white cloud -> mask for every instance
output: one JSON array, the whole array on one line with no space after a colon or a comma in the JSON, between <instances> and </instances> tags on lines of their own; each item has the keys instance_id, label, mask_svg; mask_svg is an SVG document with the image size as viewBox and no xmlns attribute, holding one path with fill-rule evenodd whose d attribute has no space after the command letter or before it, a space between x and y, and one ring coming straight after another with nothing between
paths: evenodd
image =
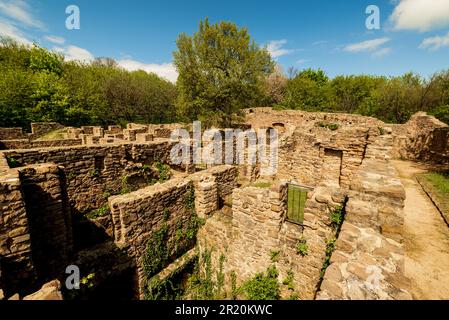
<instances>
[{"instance_id":1,"label":"white cloud","mask_svg":"<svg viewBox=\"0 0 449 320\"><path fill-rule=\"evenodd\" d=\"M394 30L417 30L421 32L429 31L435 29L442 28L449 25L449 0L401 0L395 8L390 18L394 26Z\"/></svg>"},{"instance_id":2,"label":"white cloud","mask_svg":"<svg viewBox=\"0 0 449 320\"><path fill-rule=\"evenodd\" d=\"M21 44L30 45L32 45L32 43L23 32L13 25L7 22L0 20L0 35L2 36L11 38Z\"/></svg>"},{"instance_id":3,"label":"white cloud","mask_svg":"<svg viewBox=\"0 0 449 320\"><path fill-rule=\"evenodd\" d=\"M66 61L78 61L88 63L94 60L94 56L87 50L76 46L70 45L66 47L55 47L52 49L64 55Z\"/></svg>"},{"instance_id":4,"label":"white cloud","mask_svg":"<svg viewBox=\"0 0 449 320\"><path fill-rule=\"evenodd\" d=\"M36 18L35 18L31 12L31 9L27 2L23 0L0 0L0 13L20 23L25 26L40 29L44 29L44 24Z\"/></svg>"},{"instance_id":5,"label":"white cloud","mask_svg":"<svg viewBox=\"0 0 449 320\"><path fill-rule=\"evenodd\" d=\"M46 40L55 44L63 44L65 43L65 39L61 37L55 36L45 36L45 38Z\"/></svg>"},{"instance_id":6,"label":"white cloud","mask_svg":"<svg viewBox=\"0 0 449 320\"><path fill-rule=\"evenodd\" d=\"M382 48L376 51L372 54L372 57L377 58L382 58L386 56L391 53L392 49L388 47L386 48Z\"/></svg>"},{"instance_id":7,"label":"white cloud","mask_svg":"<svg viewBox=\"0 0 449 320\"><path fill-rule=\"evenodd\" d=\"M156 64L147 64L137 61L129 59L118 60L118 65L127 70L132 71L142 70L150 73L154 73L161 77L166 79L173 83L175 83L178 77L178 73L175 67L172 63Z\"/></svg>"},{"instance_id":8,"label":"white cloud","mask_svg":"<svg viewBox=\"0 0 449 320\"><path fill-rule=\"evenodd\" d=\"M353 44L348 45L343 48L344 51L351 52L369 52L376 51L381 45L385 44L391 40L392 39L386 38L379 38L377 39L369 40Z\"/></svg>"},{"instance_id":9,"label":"white cloud","mask_svg":"<svg viewBox=\"0 0 449 320\"><path fill-rule=\"evenodd\" d=\"M308 61L305 59L300 59L296 61L296 65L302 65L306 63Z\"/></svg>"},{"instance_id":10,"label":"white cloud","mask_svg":"<svg viewBox=\"0 0 449 320\"><path fill-rule=\"evenodd\" d=\"M268 43L267 48L267 49L270 54L274 59L279 57L293 53L296 50L290 49L286 49L282 47L287 44L288 41L284 39L281 40L275 40Z\"/></svg>"},{"instance_id":11,"label":"white cloud","mask_svg":"<svg viewBox=\"0 0 449 320\"><path fill-rule=\"evenodd\" d=\"M443 47L449 46L449 31L446 35L442 36L438 36L427 38L423 40L419 47L421 49L427 49L431 51L435 51Z\"/></svg>"}]
</instances>

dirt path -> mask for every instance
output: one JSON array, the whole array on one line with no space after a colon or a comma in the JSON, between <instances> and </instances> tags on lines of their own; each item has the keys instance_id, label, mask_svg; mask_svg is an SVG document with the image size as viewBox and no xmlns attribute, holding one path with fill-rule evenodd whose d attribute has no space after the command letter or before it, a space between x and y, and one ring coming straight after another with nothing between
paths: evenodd
<instances>
[{"instance_id":1,"label":"dirt path","mask_svg":"<svg viewBox=\"0 0 449 320\"><path fill-rule=\"evenodd\" d=\"M415 299L449 299L449 229L438 211L419 185L414 178L417 173L421 173L426 171L424 167L415 163L403 161L393 161L394 164L400 175L403 184L406 190L405 213L405 247L406 251L405 264L405 275L411 279L412 283L411 293Z\"/></svg>"}]
</instances>

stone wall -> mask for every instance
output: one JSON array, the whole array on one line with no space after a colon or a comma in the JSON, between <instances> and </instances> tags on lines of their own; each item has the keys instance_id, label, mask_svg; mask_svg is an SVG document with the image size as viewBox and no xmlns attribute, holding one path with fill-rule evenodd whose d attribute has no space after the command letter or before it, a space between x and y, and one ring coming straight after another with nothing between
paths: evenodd
<instances>
[{"instance_id":1,"label":"stone wall","mask_svg":"<svg viewBox=\"0 0 449 320\"><path fill-rule=\"evenodd\" d=\"M368 149L367 153L372 155L363 162L351 184L346 211L346 218L330 261L331 265L327 268L317 299L383 300L388 299L411 299L408 289L410 284L408 280L404 275L404 253L402 231L404 220L403 210L405 197L405 191L395 170L386 157L381 154L374 156L378 152L372 152ZM391 151L387 149L382 150L386 155Z\"/></svg>"},{"instance_id":2,"label":"stone wall","mask_svg":"<svg viewBox=\"0 0 449 320\"><path fill-rule=\"evenodd\" d=\"M42 164L20 168L19 173L25 202L32 248L32 253L34 265L40 281L49 281L63 274L73 248L70 210L67 204L68 199L64 187L64 177L63 170L56 165L48 164Z\"/></svg>"},{"instance_id":3,"label":"stone wall","mask_svg":"<svg viewBox=\"0 0 449 320\"><path fill-rule=\"evenodd\" d=\"M30 233L25 203L18 172L13 170L8 170L8 172L3 171L0 180L0 253L2 268L2 277L3 289L6 295L11 295L35 283L37 276L34 267L32 256Z\"/></svg>"},{"instance_id":4,"label":"stone wall","mask_svg":"<svg viewBox=\"0 0 449 320\"><path fill-rule=\"evenodd\" d=\"M31 123L31 130L33 139L36 139L56 130L62 129L65 127L64 126L58 123L54 122L41 122L39 123Z\"/></svg>"},{"instance_id":5,"label":"stone wall","mask_svg":"<svg viewBox=\"0 0 449 320\"><path fill-rule=\"evenodd\" d=\"M22 128L0 128L0 140L7 140L26 139L27 137L27 135L23 132Z\"/></svg>"},{"instance_id":6,"label":"stone wall","mask_svg":"<svg viewBox=\"0 0 449 320\"><path fill-rule=\"evenodd\" d=\"M83 140L79 139L67 139L59 140L37 141L32 141L28 139L23 139L19 140L4 140L0 141L0 150L26 149L41 148L51 147L72 146L81 145Z\"/></svg>"},{"instance_id":7,"label":"stone wall","mask_svg":"<svg viewBox=\"0 0 449 320\"><path fill-rule=\"evenodd\" d=\"M377 119L354 114L333 113L315 112L308 112L297 110L275 110L271 108L254 108L245 110L245 122L251 125L254 129L263 128L281 128L288 131L290 127L307 127L319 122L325 122L338 124L343 126L374 127L382 126L383 122Z\"/></svg>"},{"instance_id":8,"label":"stone wall","mask_svg":"<svg viewBox=\"0 0 449 320\"><path fill-rule=\"evenodd\" d=\"M318 127L312 127L306 130L299 127L289 134L284 135L280 142L279 153L279 165L277 178L312 186L323 185L333 185L348 188L353 174L357 171L364 158L370 135L378 135L377 129L353 127L347 128L340 128L335 131L331 131L327 129Z\"/></svg>"},{"instance_id":9,"label":"stone wall","mask_svg":"<svg viewBox=\"0 0 449 320\"><path fill-rule=\"evenodd\" d=\"M140 297L143 296L146 277L143 271L143 258L149 239L167 225L167 240L166 247L174 249L169 254L171 262L185 253L194 246L194 239L185 238L185 233L190 229L195 221L197 214L204 216L208 215L219 208L219 197L225 197L229 195L236 184L237 174L237 168L230 166L220 166L182 178L176 178L162 184L157 184L125 195L108 198L113 221L115 242L118 246L127 248L128 255L133 258L137 269ZM192 194L194 194L194 203L189 204L188 202ZM180 232L184 234L184 236L180 236Z\"/></svg>"},{"instance_id":10,"label":"stone wall","mask_svg":"<svg viewBox=\"0 0 449 320\"><path fill-rule=\"evenodd\" d=\"M22 150L15 150L5 151L4 154L14 158L21 166L40 163L53 163L64 167L67 189L71 207L77 211L84 212L101 207L106 201L105 194L119 194L123 188L123 177L139 171L143 164L152 165L156 160L165 163L171 162L169 157L171 146L169 142L157 142L146 144L126 144L99 146L83 146Z\"/></svg>"},{"instance_id":11,"label":"stone wall","mask_svg":"<svg viewBox=\"0 0 449 320\"><path fill-rule=\"evenodd\" d=\"M337 188L321 187L310 191L307 199L303 226L286 221L287 184L282 183L271 188L260 188L250 187L234 190L232 197L232 215L226 215L223 211L215 213L206 223L199 233L200 251L213 250L212 263L214 270L218 268L220 255L225 257L223 268L225 276L227 290L230 286L230 273L235 272L238 286L259 272L265 272L270 265L275 265L279 272L280 283L291 271L294 275L293 284L295 291L301 299L313 299L315 294L324 260L327 240L333 237L335 230L331 227L330 214L337 206L344 206L345 194ZM298 242L305 240L309 249L308 254L303 256L297 253ZM293 292L283 287L281 294L283 298L288 298ZM278 258L275 262L271 260L272 252L278 252Z\"/></svg>"},{"instance_id":12,"label":"stone wall","mask_svg":"<svg viewBox=\"0 0 449 320\"><path fill-rule=\"evenodd\" d=\"M394 158L403 158L408 160L435 161L449 162L448 152L449 126L433 117L423 112L419 112L411 117L411 118L405 125L389 125L393 132L394 138L394 147L391 151Z\"/></svg>"},{"instance_id":13,"label":"stone wall","mask_svg":"<svg viewBox=\"0 0 449 320\"><path fill-rule=\"evenodd\" d=\"M170 242L176 241L176 233L180 227L187 227L195 214L186 204L186 199L193 189L193 185L192 181L179 179L174 179L166 183L149 187L126 195L114 197L109 199L114 225L114 234L117 245L127 247L127 252L136 262L140 296L143 297L146 278L143 266L147 243L153 236L163 228L167 226L167 248L177 247L177 250L168 253L172 261L191 248L192 243L188 241L177 243L175 247Z\"/></svg>"}]
</instances>

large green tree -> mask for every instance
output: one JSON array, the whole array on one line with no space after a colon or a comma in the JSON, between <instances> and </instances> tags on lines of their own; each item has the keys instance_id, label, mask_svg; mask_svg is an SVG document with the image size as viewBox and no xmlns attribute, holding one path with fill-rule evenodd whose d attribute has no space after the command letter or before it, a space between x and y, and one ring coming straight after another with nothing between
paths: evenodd
<instances>
[{"instance_id":1,"label":"large green tree","mask_svg":"<svg viewBox=\"0 0 449 320\"><path fill-rule=\"evenodd\" d=\"M182 33L177 40L178 51L174 52L174 62L179 73L179 77L177 82L179 93L177 104L185 118L191 120L200 119L208 126L213 125L226 126L231 124L242 108L258 106L264 99L264 82L267 76L273 71L274 64L266 48L261 48L253 41L245 28L238 28L234 23L222 22L211 25L207 19L200 22L199 31L191 37Z\"/></svg>"},{"instance_id":2,"label":"large green tree","mask_svg":"<svg viewBox=\"0 0 449 320\"><path fill-rule=\"evenodd\" d=\"M293 75L293 78L288 81L286 89L286 93L284 105L288 108L293 109L299 109L307 111L325 111L329 106L330 101L329 96L329 88L328 84L329 80L324 71L320 70L307 69Z\"/></svg>"}]
</instances>

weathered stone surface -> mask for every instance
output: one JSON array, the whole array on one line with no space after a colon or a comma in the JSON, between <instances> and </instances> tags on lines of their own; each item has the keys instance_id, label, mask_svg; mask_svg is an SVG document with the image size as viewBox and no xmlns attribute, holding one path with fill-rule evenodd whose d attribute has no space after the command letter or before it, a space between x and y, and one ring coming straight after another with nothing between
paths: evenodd
<instances>
[{"instance_id":1,"label":"weathered stone surface","mask_svg":"<svg viewBox=\"0 0 449 320\"><path fill-rule=\"evenodd\" d=\"M58 280L54 280L42 286L42 288L38 291L30 295L24 297L23 300L63 300L62 294L60 290L61 290L61 285L59 281Z\"/></svg>"}]
</instances>

